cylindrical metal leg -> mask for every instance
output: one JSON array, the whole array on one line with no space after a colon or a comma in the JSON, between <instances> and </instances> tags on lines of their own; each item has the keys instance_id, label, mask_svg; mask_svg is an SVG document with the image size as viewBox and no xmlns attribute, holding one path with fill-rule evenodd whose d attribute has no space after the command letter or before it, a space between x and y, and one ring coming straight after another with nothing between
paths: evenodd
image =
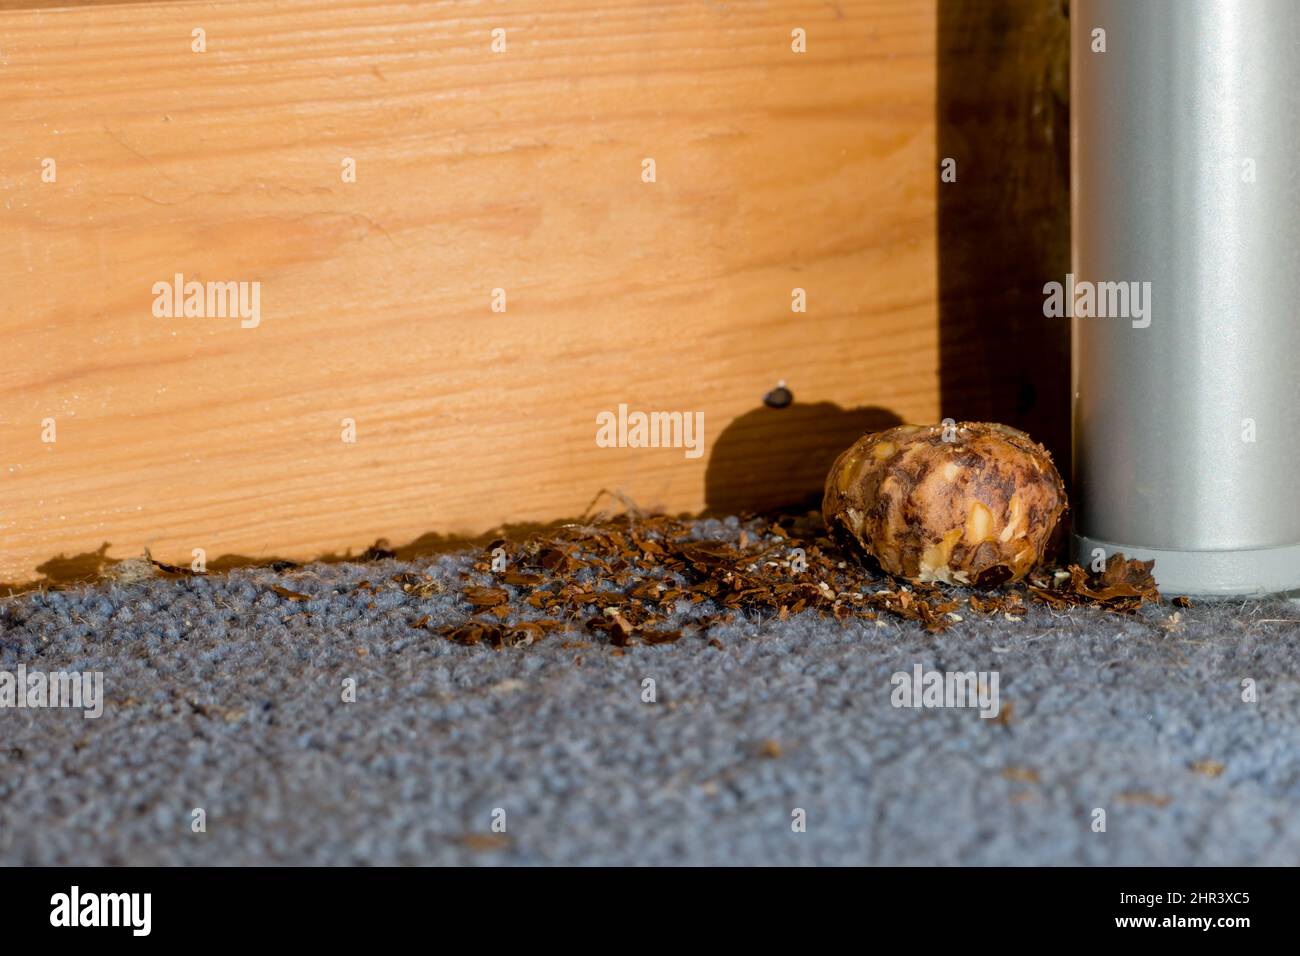
<instances>
[{"instance_id":1,"label":"cylindrical metal leg","mask_svg":"<svg viewBox=\"0 0 1300 956\"><path fill-rule=\"evenodd\" d=\"M1205 595L1255 594L1300 589L1300 190L1300 3L1295 0L1072 0L1073 278L1061 282L1073 325L1074 500L1077 557L1091 562L1096 549L1156 560L1156 580L1166 592Z\"/></svg>"}]
</instances>

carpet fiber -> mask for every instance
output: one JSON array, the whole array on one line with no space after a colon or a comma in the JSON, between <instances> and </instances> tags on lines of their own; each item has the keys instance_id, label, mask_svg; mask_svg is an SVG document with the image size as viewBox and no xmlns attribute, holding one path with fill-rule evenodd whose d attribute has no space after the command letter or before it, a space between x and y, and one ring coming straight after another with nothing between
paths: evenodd
<instances>
[{"instance_id":1,"label":"carpet fiber","mask_svg":"<svg viewBox=\"0 0 1300 956\"><path fill-rule=\"evenodd\" d=\"M1034 605L1020 621L971 613L939 636L908 620L836 623L806 612L782 621L746 614L668 645L617 648L579 626L524 648L463 647L411 624L427 615L430 627L468 619L462 574L478 555L459 554L411 562L384 561L116 583L0 600L0 671L103 671L106 705L97 720L68 709L0 709L0 861L5 864L1293 864L1300 856L1300 607L1285 601L1145 607L1137 616ZM973 708L895 708L893 674L922 670L997 672L1000 715L986 720ZM427 597L354 588L407 570L432 576L444 589ZM733 539L741 529L735 520L698 522L701 538ZM675 624L719 608L683 608ZM195 808L204 810L206 831L194 832ZM347 680L355 681L355 702L343 702Z\"/></svg>"}]
</instances>

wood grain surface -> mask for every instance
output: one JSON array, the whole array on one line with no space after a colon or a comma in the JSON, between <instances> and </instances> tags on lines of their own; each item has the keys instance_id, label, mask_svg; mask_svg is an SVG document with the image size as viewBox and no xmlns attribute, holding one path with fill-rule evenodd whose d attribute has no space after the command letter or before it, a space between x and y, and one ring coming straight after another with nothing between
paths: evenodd
<instances>
[{"instance_id":1,"label":"wood grain surface","mask_svg":"<svg viewBox=\"0 0 1300 956\"><path fill-rule=\"evenodd\" d=\"M691 512L788 503L816 492L829 459L869 424L938 417L935 103L936 10L933 0L374 2L256 0L12 9L0 13L0 345L0 582L65 581L151 547L154 558L186 564L200 547L212 562L354 554L383 537L396 546L580 514L601 489L619 492L642 507ZM679 448L599 448L595 416L623 404L635 409L705 413L705 454L692 460ZM155 317L153 285L185 279L261 283L260 325L244 329L235 317ZM764 408L761 399L781 379L795 395L789 409ZM793 288L806 289L807 313L791 312ZM792 29L806 30L807 53L791 52ZM192 52L193 29L206 31L206 53ZM506 51L491 51L493 29L505 29ZM495 288L506 290L506 312L491 310ZM343 442L344 419L356 421L356 442ZM346 158L356 160L356 182L342 181ZM56 181L42 181L43 160L55 160ZM644 159L655 160L655 182L643 182Z\"/></svg>"}]
</instances>

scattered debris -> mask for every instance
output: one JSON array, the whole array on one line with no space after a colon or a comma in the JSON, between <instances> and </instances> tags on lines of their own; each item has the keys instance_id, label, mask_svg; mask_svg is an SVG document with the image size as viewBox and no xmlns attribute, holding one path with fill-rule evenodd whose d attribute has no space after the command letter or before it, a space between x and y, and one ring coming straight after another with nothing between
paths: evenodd
<instances>
[{"instance_id":1,"label":"scattered debris","mask_svg":"<svg viewBox=\"0 0 1300 956\"><path fill-rule=\"evenodd\" d=\"M153 559L151 554L149 548L144 548L144 558L165 575L180 577L191 577L203 574L186 567L172 565Z\"/></svg>"},{"instance_id":2,"label":"scattered debris","mask_svg":"<svg viewBox=\"0 0 1300 956\"><path fill-rule=\"evenodd\" d=\"M127 585L157 577L159 572L154 563L147 556L138 558L127 558L108 567L103 573L104 578L118 584Z\"/></svg>"},{"instance_id":3,"label":"scattered debris","mask_svg":"<svg viewBox=\"0 0 1300 956\"><path fill-rule=\"evenodd\" d=\"M1140 791L1128 791L1120 794L1117 799L1122 803L1140 805L1148 805L1162 808L1166 806L1172 801L1171 797Z\"/></svg>"},{"instance_id":4,"label":"scattered debris","mask_svg":"<svg viewBox=\"0 0 1300 956\"><path fill-rule=\"evenodd\" d=\"M507 603L510 595L504 589L484 587L469 587L464 590L464 597L476 608L482 609L490 608Z\"/></svg>"},{"instance_id":5,"label":"scattered debris","mask_svg":"<svg viewBox=\"0 0 1300 956\"><path fill-rule=\"evenodd\" d=\"M1040 782L1040 778L1038 772L1032 768L1014 767L1008 767L1003 769L1002 776L1006 779L1013 782L1028 783L1036 784Z\"/></svg>"},{"instance_id":6,"label":"scattered debris","mask_svg":"<svg viewBox=\"0 0 1300 956\"><path fill-rule=\"evenodd\" d=\"M1103 572L1091 575L1076 564L1068 567L1069 581L1053 588L1045 579L1031 575L1029 589L1034 596L1056 607L1088 605L1125 613L1135 612L1144 602L1160 602L1160 596L1151 571L1155 562L1126 559L1121 553L1110 557ZM1052 583L1057 583L1055 574Z\"/></svg>"},{"instance_id":7,"label":"scattered debris","mask_svg":"<svg viewBox=\"0 0 1300 956\"><path fill-rule=\"evenodd\" d=\"M406 593L421 598L428 598L435 594L442 593L445 589L443 585L428 575L416 575L408 571L394 576L390 581Z\"/></svg>"},{"instance_id":8,"label":"scattered debris","mask_svg":"<svg viewBox=\"0 0 1300 956\"><path fill-rule=\"evenodd\" d=\"M508 835L501 833L469 833L461 836L459 842L468 849L477 852L494 852L506 849L511 846L511 840Z\"/></svg>"},{"instance_id":9,"label":"scattered debris","mask_svg":"<svg viewBox=\"0 0 1300 956\"><path fill-rule=\"evenodd\" d=\"M784 620L803 611L839 621L914 621L933 634L964 622L959 609L968 608L978 616L997 615L1014 622L1023 619L1033 601L1055 608L1089 606L1127 614L1160 597L1150 573L1152 564L1112 556L1103 573L1091 574L1078 567L1038 570L1019 586L976 594L938 583L908 584L880 576L850 560L828 536L816 511L802 516L748 520L733 540L701 539L699 525L687 519L636 513L566 525L518 541L494 540L463 573L461 596L470 609L469 620L433 627L427 613L410 624L466 646L482 644L495 648L529 646L557 631L584 629L602 634L613 648L676 643L687 638L702 638L718 650L724 646L709 630L738 618ZM393 589L424 600L448 589L430 576L406 571L379 582L361 581L353 592L374 595ZM683 613L710 601L722 610L687 615ZM277 588L276 592L295 601L308 598Z\"/></svg>"}]
</instances>

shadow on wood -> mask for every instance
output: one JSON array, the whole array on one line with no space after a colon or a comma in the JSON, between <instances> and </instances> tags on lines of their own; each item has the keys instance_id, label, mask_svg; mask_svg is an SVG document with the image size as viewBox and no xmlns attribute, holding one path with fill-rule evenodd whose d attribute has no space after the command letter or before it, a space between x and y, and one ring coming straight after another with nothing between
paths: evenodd
<instances>
[{"instance_id":1,"label":"shadow on wood","mask_svg":"<svg viewBox=\"0 0 1300 956\"><path fill-rule=\"evenodd\" d=\"M820 508L825 477L836 456L864 434L903 423L896 413L880 407L865 407L846 410L832 403L801 403L796 402L784 408L759 407L734 420L715 440L706 475L706 514L726 515L747 512L764 512L785 508Z\"/></svg>"},{"instance_id":2,"label":"shadow on wood","mask_svg":"<svg viewBox=\"0 0 1300 956\"><path fill-rule=\"evenodd\" d=\"M1067 4L1059 0L940 0L938 17L937 150L939 160L956 159L956 180L938 186L941 415L959 420L996 420L1026 431L1050 450L1063 476L1070 474L1070 332L1068 320L1043 317L1044 283L1063 280L1070 267L1069 95L1069 26Z\"/></svg>"}]
</instances>

